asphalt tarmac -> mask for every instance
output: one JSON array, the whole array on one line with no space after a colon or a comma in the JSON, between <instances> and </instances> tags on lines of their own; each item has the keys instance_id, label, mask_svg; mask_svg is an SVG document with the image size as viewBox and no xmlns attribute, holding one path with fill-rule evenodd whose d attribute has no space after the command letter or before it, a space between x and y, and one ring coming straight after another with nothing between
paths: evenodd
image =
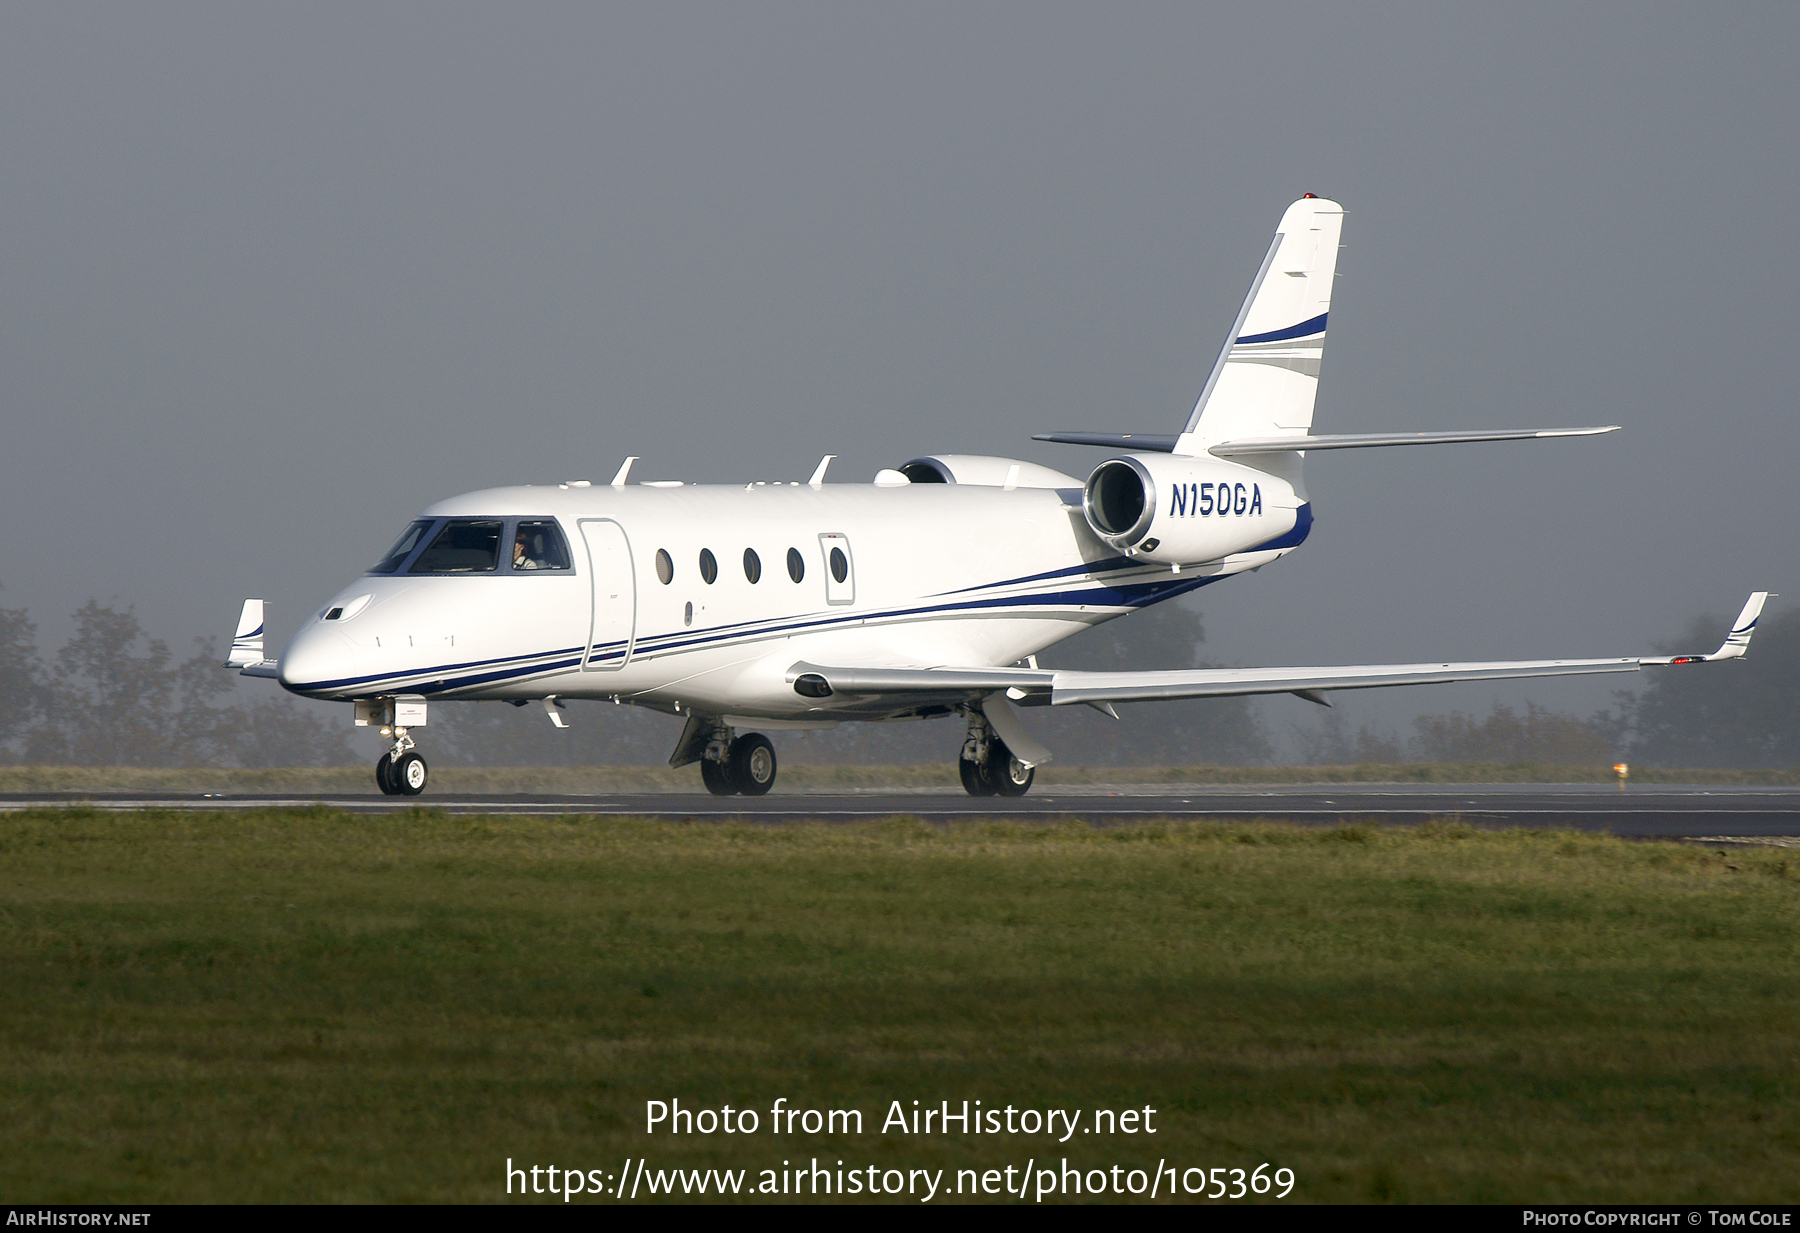
<instances>
[{"instance_id":1,"label":"asphalt tarmac","mask_svg":"<svg viewBox=\"0 0 1800 1233\"><path fill-rule=\"evenodd\" d=\"M358 813L383 814L423 807L452 813L612 815L700 821L740 820L774 824L806 820L845 821L911 816L942 823L999 819L1043 823L1079 820L1104 826L1157 818L1267 820L1311 825L1410 824L1453 817L1480 826L1602 831L1630 837L1738 840L1800 845L1800 787L1771 788L1583 785L1359 785L1289 786L1119 785L1045 786L1022 798L970 798L958 790L936 789L777 793L762 797L714 797L706 794L490 795L428 793L416 798L355 794L313 796L229 794L0 794L0 810L76 804L119 810L158 808L196 811L324 804Z\"/></svg>"}]
</instances>

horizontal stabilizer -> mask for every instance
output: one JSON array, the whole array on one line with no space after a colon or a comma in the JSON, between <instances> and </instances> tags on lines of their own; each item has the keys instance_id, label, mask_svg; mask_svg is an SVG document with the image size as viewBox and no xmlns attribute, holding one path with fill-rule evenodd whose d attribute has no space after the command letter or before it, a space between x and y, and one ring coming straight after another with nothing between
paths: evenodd
<instances>
[{"instance_id":1,"label":"horizontal stabilizer","mask_svg":"<svg viewBox=\"0 0 1800 1233\"><path fill-rule=\"evenodd\" d=\"M1351 434L1238 439L1221 442L1209 447L1208 452L1216 456L1227 457L1323 450L1393 447L1415 445L1502 441L1597 435L1617 431L1618 425L1556 429L1385 434Z\"/></svg>"},{"instance_id":2,"label":"horizontal stabilizer","mask_svg":"<svg viewBox=\"0 0 1800 1233\"><path fill-rule=\"evenodd\" d=\"M1032 440L1113 449L1168 453L1173 452L1178 438L1175 434L1155 434L1060 432L1033 435Z\"/></svg>"}]
</instances>

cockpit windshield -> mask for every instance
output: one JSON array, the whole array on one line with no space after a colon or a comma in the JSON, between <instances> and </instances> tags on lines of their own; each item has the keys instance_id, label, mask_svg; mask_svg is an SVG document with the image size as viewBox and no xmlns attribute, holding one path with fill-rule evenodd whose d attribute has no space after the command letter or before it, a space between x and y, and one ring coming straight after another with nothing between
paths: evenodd
<instances>
[{"instance_id":1,"label":"cockpit windshield","mask_svg":"<svg viewBox=\"0 0 1800 1233\"><path fill-rule=\"evenodd\" d=\"M569 570L571 567L567 545L555 520L519 520L514 538L512 567L516 571Z\"/></svg>"},{"instance_id":2,"label":"cockpit windshield","mask_svg":"<svg viewBox=\"0 0 1800 1233\"><path fill-rule=\"evenodd\" d=\"M433 524L431 519L413 521L379 561L369 569L371 573L392 573L401 565Z\"/></svg>"},{"instance_id":3,"label":"cockpit windshield","mask_svg":"<svg viewBox=\"0 0 1800 1233\"><path fill-rule=\"evenodd\" d=\"M496 571L504 522L497 520L451 519L409 569L408 573L471 573Z\"/></svg>"}]
</instances>

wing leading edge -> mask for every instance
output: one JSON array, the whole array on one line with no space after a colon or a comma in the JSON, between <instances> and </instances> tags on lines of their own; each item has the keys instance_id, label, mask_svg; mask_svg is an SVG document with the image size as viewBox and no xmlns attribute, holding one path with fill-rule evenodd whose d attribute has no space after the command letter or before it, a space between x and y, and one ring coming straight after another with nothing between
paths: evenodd
<instances>
[{"instance_id":1,"label":"wing leading edge","mask_svg":"<svg viewBox=\"0 0 1800 1233\"><path fill-rule=\"evenodd\" d=\"M1719 649L1709 654L1630 658L1426 663L1321 667L1225 668L1106 672L1016 668L853 668L796 663L785 676L802 697L824 698L839 694L975 700L999 693L1020 706L1091 704L1282 693L1310 696L1338 690L1515 678L1634 672L1643 667L1698 663L1744 656L1769 592L1753 593Z\"/></svg>"}]
</instances>

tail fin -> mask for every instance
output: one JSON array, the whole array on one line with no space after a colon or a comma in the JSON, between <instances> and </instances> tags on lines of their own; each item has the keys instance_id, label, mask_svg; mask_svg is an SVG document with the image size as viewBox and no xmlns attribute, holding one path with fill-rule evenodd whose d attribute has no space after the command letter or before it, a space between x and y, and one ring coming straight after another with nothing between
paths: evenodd
<instances>
[{"instance_id":1,"label":"tail fin","mask_svg":"<svg viewBox=\"0 0 1800 1233\"><path fill-rule=\"evenodd\" d=\"M1208 445L1227 440L1308 435L1311 427L1343 216L1339 203L1309 195L1289 206L1189 420L1173 452L1188 455L1203 453Z\"/></svg>"}]
</instances>

